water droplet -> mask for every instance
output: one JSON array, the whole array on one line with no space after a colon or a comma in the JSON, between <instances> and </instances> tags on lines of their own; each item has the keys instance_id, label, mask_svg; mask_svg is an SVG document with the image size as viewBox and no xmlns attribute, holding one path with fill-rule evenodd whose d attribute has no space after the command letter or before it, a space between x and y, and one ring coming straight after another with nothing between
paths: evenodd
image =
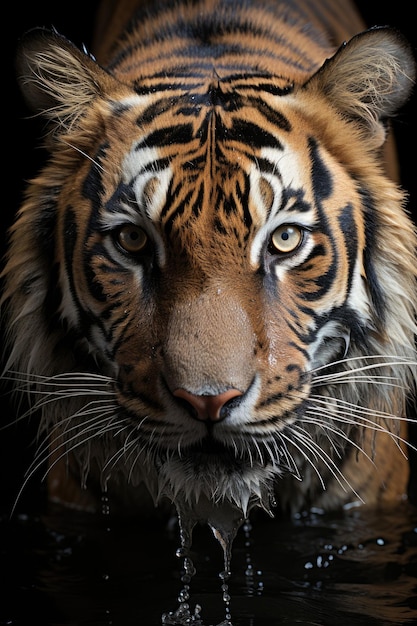
<instances>
[{"instance_id":1,"label":"water droplet","mask_svg":"<svg viewBox=\"0 0 417 626\"><path fill-rule=\"evenodd\" d=\"M229 603L231 599L231 597L229 593L228 594L228 589L223 591L223 601L227 603Z\"/></svg>"},{"instance_id":2,"label":"water droplet","mask_svg":"<svg viewBox=\"0 0 417 626\"><path fill-rule=\"evenodd\" d=\"M102 495L101 500L101 511L102 515L106 515L106 516L110 515L110 510L109 499L106 495Z\"/></svg>"},{"instance_id":3,"label":"water droplet","mask_svg":"<svg viewBox=\"0 0 417 626\"><path fill-rule=\"evenodd\" d=\"M220 544L223 550L224 569L218 573L222 582L221 589L225 610L225 620L216 626L233 626L231 620L230 604L231 598L226 582L231 576L231 558L232 546L237 532L245 521L245 533L248 539L251 528L250 522L245 518L241 509L229 502L215 503L202 497L195 505L172 497L177 510L181 545L176 551L176 556L183 559L183 572L181 581L184 585L178 596L179 605L177 610L162 614L162 624L179 626L186 625L203 626L200 613L201 607L197 604L193 614L190 611L189 601L191 596L190 591L191 578L196 575L196 570L189 555L192 543L192 534L196 523L207 524L211 529L214 536ZM260 503L266 511L263 498Z\"/></svg>"},{"instance_id":4,"label":"water droplet","mask_svg":"<svg viewBox=\"0 0 417 626\"><path fill-rule=\"evenodd\" d=\"M180 593L178 597L178 602L183 604L189 600L190 598L189 589L184 586L184 587L180 592Z\"/></svg>"}]
</instances>

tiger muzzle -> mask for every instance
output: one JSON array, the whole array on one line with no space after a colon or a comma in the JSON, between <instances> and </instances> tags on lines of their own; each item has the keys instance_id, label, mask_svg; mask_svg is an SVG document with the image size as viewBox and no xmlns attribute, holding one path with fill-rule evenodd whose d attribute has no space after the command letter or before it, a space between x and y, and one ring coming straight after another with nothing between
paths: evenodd
<instances>
[{"instance_id":1,"label":"tiger muzzle","mask_svg":"<svg viewBox=\"0 0 417 626\"><path fill-rule=\"evenodd\" d=\"M174 306L171 312L164 349L164 377L171 394L180 402L190 415L198 420L215 423L224 420L231 410L239 404L254 378L254 356L255 336L250 319L244 308L236 298L224 296L222 290L215 290Z\"/></svg>"}]
</instances>

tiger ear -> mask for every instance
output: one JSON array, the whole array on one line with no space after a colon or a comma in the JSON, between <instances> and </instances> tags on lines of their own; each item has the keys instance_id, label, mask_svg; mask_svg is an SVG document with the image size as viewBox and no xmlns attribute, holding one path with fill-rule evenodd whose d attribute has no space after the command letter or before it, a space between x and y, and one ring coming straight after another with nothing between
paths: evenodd
<instances>
[{"instance_id":1,"label":"tiger ear","mask_svg":"<svg viewBox=\"0 0 417 626\"><path fill-rule=\"evenodd\" d=\"M409 97L415 78L415 63L410 45L403 35L394 29L386 27L375 27L357 35L340 47L333 57L329 58L317 72L304 84L304 89L317 91L327 96L333 106L347 118L359 122L368 134L381 144L385 138L384 121L393 116Z\"/></svg>"},{"instance_id":2,"label":"tiger ear","mask_svg":"<svg viewBox=\"0 0 417 626\"><path fill-rule=\"evenodd\" d=\"M117 81L98 65L92 57L78 49L74 44L56 32L42 28L36 28L25 34L19 44L16 59L16 66L18 82L28 107L36 114L42 115L64 130L69 128L74 122L97 97L102 96L114 87Z\"/></svg>"}]
</instances>

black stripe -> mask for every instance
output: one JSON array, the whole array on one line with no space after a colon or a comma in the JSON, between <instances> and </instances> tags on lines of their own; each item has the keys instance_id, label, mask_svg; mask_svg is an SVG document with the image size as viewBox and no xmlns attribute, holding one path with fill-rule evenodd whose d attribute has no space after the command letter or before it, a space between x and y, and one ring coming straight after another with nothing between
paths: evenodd
<instances>
[{"instance_id":1,"label":"black stripe","mask_svg":"<svg viewBox=\"0 0 417 626\"><path fill-rule=\"evenodd\" d=\"M332 176L330 172L323 162L319 153L319 147L317 142L313 137L309 137L308 143L311 161L311 169L312 183L316 201L319 205L324 200L330 197L333 192L333 185Z\"/></svg>"},{"instance_id":2,"label":"black stripe","mask_svg":"<svg viewBox=\"0 0 417 626\"><path fill-rule=\"evenodd\" d=\"M357 230L353 215L353 208L350 204L343 208L338 218L339 225L344 237L344 242L346 247L348 259L349 272L347 290L350 295L358 250L358 243Z\"/></svg>"},{"instance_id":3,"label":"black stripe","mask_svg":"<svg viewBox=\"0 0 417 626\"><path fill-rule=\"evenodd\" d=\"M260 149L262 148L269 147L282 149L282 146L276 137L261 127L251 122L237 119L233 120L232 129L230 133L230 136L246 145L250 145L251 147Z\"/></svg>"},{"instance_id":4,"label":"black stripe","mask_svg":"<svg viewBox=\"0 0 417 626\"><path fill-rule=\"evenodd\" d=\"M259 111L263 116L266 120L278 128L287 132L292 132L292 127L289 121L282 113L271 107L263 100L261 98L257 98L249 97L248 100L249 104Z\"/></svg>"},{"instance_id":5,"label":"black stripe","mask_svg":"<svg viewBox=\"0 0 417 626\"><path fill-rule=\"evenodd\" d=\"M190 122L186 124L177 124L158 129L147 135L145 139L137 145L136 150L140 150L143 147L158 147L171 146L177 144L184 145L192 141L194 137L193 126Z\"/></svg>"},{"instance_id":6,"label":"black stripe","mask_svg":"<svg viewBox=\"0 0 417 626\"><path fill-rule=\"evenodd\" d=\"M373 199L367 190L361 187L360 192L362 198L365 221L365 238L366 242L363 253L364 266L368 290L376 313L375 318L381 326L385 323L386 315L386 300L384 291L379 281L374 265L376 243L378 239L378 232L380 225L378 222L378 214L375 208L375 204Z\"/></svg>"}]
</instances>

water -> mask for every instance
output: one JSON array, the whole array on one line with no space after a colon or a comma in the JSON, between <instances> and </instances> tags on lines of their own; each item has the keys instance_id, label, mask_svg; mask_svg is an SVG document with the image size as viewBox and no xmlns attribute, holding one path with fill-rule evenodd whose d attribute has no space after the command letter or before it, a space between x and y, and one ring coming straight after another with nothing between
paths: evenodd
<instances>
[{"instance_id":1,"label":"water","mask_svg":"<svg viewBox=\"0 0 417 626\"><path fill-rule=\"evenodd\" d=\"M242 524L236 532L230 563L230 574L225 582L218 575L226 570L225 551L208 525L197 524L181 549L181 532L175 518L168 524L160 522L145 523L110 519L106 501L104 514L97 517L51 508L41 514L20 514L10 521L5 515L0 524L1 549L0 616L1 626L124 626L161 626L163 614L176 613L185 587L190 622L196 626L218 626L227 624L226 610L233 626L328 626L396 626L414 624L417 618L417 510L405 501L380 513L361 507L330 515L313 510L294 519L272 519L266 514L252 512L251 521ZM222 583L226 585L227 603L223 597Z\"/></svg>"},{"instance_id":2,"label":"water","mask_svg":"<svg viewBox=\"0 0 417 626\"><path fill-rule=\"evenodd\" d=\"M211 529L215 538L223 549L223 569L219 574L221 581L221 596L224 603L225 619L216 626L232 626L230 608L230 597L228 583L231 573L231 561L233 544L237 534L244 522L243 514L237 507L230 503L222 503L219 507L203 497L199 501L198 508L196 509L180 499L176 498L176 507L181 545L176 553L178 557L183 558L183 574L180 581L184 583L178 598L179 607L174 611L162 614L162 622L163 626L171 625L176 626L186 626L190 624L197 626L204 626L201 615L201 606L197 604L192 611L189 603L190 597L190 584L196 572L191 556L194 529L197 524L206 525Z\"/></svg>"}]
</instances>

